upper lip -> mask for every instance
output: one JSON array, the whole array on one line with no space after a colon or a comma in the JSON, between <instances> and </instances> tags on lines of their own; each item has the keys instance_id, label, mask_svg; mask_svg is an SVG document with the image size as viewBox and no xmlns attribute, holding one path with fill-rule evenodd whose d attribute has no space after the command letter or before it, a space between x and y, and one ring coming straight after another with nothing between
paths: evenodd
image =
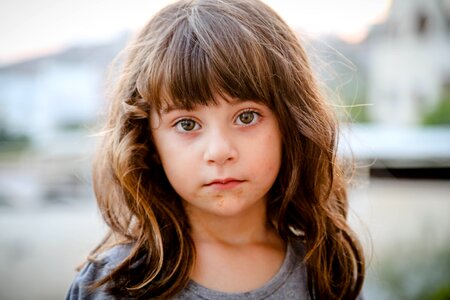
<instances>
[{"instance_id":1,"label":"upper lip","mask_svg":"<svg viewBox=\"0 0 450 300\"><path fill-rule=\"evenodd\" d=\"M234 178L225 178L223 179L216 179L211 181L206 184L206 185L219 184L226 184L230 182L235 181L241 182L245 180L241 180Z\"/></svg>"}]
</instances>

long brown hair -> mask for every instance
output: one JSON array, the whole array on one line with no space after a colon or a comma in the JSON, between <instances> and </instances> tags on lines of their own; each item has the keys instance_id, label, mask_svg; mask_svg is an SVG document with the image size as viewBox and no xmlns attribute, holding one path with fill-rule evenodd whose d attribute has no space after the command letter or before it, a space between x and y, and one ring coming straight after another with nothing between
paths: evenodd
<instances>
[{"instance_id":1,"label":"long brown hair","mask_svg":"<svg viewBox=\"0 0 450 300\"><path fill-rule=\"evenodd\" d=\"M115 239L131 244L131 253L108 276L98 281L94 286L108 285L110 293L118 296L150 298L167 298L173 296L187 285L195 257L195 247L189 234L190 227L179 197L170 185L159 162L149 129L151 109L159 111L167 101L186 108L214 103L218 95L240 99L260 101L272 109L277 117L282 135L283 161L278 177L270 192L267 218L286 242L302 239L305 247L309 291L312 299L356 299L361 289L364 276L364 261L360 244L346 222L347 202L344 174L336 158L337 124L329 106L320 94L304 50L295 34L273 10L258 0L181 0L166 7L154 16L126 50L127 55L116 78L102 143L97 155L94 167L94 187L100 211L112 231L94 251L94 255Z\"/></svg>"}]
</instances>

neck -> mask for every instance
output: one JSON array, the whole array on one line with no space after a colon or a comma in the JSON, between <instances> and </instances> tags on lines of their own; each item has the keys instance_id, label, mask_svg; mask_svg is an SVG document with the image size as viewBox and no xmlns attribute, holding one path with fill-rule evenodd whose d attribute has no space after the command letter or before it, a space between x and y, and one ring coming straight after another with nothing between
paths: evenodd
<instances>
[{"instance_id":1,"label":"neck","mask_svg":"<svg viewBox=\"0 0 450 300\"><path fill-rule=\"evenodd\" d=\"M266 206L263 200L261 204L247 211L243 212L238 215L228 216L221 216L213 214L209 214L198 210L187 208L186 210L191 226L191 234L195 243L218 243L238 246L253 243L270 243L279 238L272 226L268 225L266 214Z\"/></svg>"}]
</instances>

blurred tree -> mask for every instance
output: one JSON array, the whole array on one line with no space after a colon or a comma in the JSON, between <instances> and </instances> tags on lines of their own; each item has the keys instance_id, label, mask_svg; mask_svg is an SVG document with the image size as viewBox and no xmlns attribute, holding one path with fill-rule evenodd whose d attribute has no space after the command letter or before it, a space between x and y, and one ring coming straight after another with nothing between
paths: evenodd
<instances>
[{"instance_id":1,"label":"blurred tree","mask_svg":"<svg viewBox=\"0 0 450 300\"><path fill-rule=\"evenodd\" d=\"M351 122L358 123L369 123L371 122L370 118L368 114L368 106L363 104L356 104L348 107L348 112Z\"/></svg>"},{"instance_id":2,"label":"blurred tree","mask_svg":"<svg viewBox=\"0 0 450 300\"><path fill-rule=\"evenodd\" d=\"M384 259L380 268L380 272L379 277L383 279L382 288L386 293L390 295L390 299L405 300L446 300L450 299L450 245L439 249L430 250L418 249L404 250L400 261L397 255Z\"/></svg>"},{"instance_id":3,"label":"blurred tree","mask_svg":"<svg viewBox=\"0 0 450 300\"><path fill-rule=\"evenodd\" d=\"M7 129L8 128L2 127L0 124L0 153L11 152L16 152L25 150L30 145L30 141L28 137L24 135L15 135L10 133Z\"/></svg>"},{"instance_id":4,"label":"blurred tree","mask_svg":"<svg viewBox=\"0 0 450 300\"><path fill-rule=\"evenodd\" d=\"M439 102L434 109L424 115L422 123L425 125L450 125L450 88L444 90L444 92Z\"/></svg>"}]
</instances>

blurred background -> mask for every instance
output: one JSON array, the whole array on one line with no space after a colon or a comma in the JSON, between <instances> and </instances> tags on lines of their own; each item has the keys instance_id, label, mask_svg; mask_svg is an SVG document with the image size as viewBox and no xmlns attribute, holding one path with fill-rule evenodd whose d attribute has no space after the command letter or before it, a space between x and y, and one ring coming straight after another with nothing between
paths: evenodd
<instances>
[{"instance_id":1,"label":"blurred background","mask_svg":"<svg viewBox=\"0 0 450 300\"><path fill-rule=\"evenodd\" d=\"M369 268L364 289L366 299L450 299L450 0L356 0L284 1L266 0L298 33L309 53L315 70L323 85L324 92L332 102L343 121L339 150L345 156L354 156L357 167L349 195L351 203L350 222L363 241ZM97 140L95 134L105 103L105 74L110 63L136 31L160 8L171 1L160 0L108 1L66 0L0 1L0 299L62 299L75 275L75 268L102 237L106 229L97 210L91 186L91 163Z\"/></svg>"}]
</instances>

